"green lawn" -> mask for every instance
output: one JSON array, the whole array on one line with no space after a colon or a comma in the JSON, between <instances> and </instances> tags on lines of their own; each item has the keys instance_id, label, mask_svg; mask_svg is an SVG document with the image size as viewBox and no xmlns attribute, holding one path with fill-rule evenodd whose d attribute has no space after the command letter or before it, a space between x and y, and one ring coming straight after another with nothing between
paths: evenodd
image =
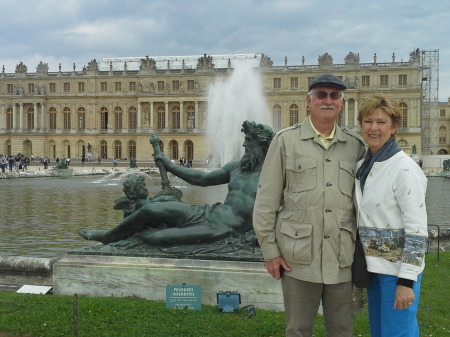
<instances>
[{"instance_id":1,"label":"green lawn","mask_svg":"<svg viewBox=\"0 0 450 337\"><path fill-rule=\"evenodd\" d=\"M256 309L256 315L247 319L246 308L237 314L218 312L217 307L204 305L201 311L166 309L164 302L155 302L134 298L103 298L79 297L77 303L74 297L64 296L19 294L11 292L0 292L0 336L16 336L25 335L35 337L55 337L68 336L91 337L141 337L145 336L166 337L183 337L194 336L219 337L223 336L232 337L284 337L284 313L259 309ZM450 252L440 253L440 262L436 253L427 254L427 264L423 278L419 318L421 329L421 336L446 337L450 335L450 307L448 303L450 296ZM365 305L355 316L354 336L370 336L367 319L367 309ZM325 336L322 317L318 316L315 326L314 337ZM78 318L74 320L75 302L78 306Z\"/></svg>"}]
</instances>

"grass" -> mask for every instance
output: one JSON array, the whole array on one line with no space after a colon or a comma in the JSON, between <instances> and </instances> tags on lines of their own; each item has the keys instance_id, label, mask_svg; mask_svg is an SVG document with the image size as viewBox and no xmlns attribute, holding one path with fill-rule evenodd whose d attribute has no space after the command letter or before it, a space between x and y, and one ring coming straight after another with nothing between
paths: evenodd
<instances>
[{"instance_id":1,"label":"grass","mask_svg":"<svg viewBox=\"0 0 450 337\"><path fill-rule=\"evenodd\" d=\"M136 298L107 298L79 297L63 296L20 294L9 292L0 292L0 336L58 337L65 336L90 337L131 337L135 336L176 337L202 336L209 337L283 337L285 328L284 313L259 309L256 309L256 315L247 319L247 310L243 309L238 313L219 313L216 306L203 306L201 311L167 309L164 302L154 302ZM422 283L421 301L418 315L422 336L444 337L450 335L450 307L448 303L450 296L450 252L443 252L438 262L436 253L427 254L427 264ZM367 315L367 307L365 304L362 309L355 314L354 336L370 336ZM325 336L322 316L318 316L315 323L314 336L319 337ZM73 318L77 307L78 319Z\"/></svg>"}]
</instances>

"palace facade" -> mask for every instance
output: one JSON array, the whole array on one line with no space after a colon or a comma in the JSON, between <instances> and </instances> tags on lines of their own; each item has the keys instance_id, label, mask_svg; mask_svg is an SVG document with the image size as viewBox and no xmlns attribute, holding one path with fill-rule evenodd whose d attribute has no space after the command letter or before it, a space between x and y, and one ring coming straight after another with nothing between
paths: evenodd
<instances>
[{"instance_id":1,"label":"palace facade","mask_svg":"<svg viewBox=\"0 0 450 337\"><path fill-rule=\"evenodd\" d=\"M6 73L4 67L0 77L0 154L13 155L21 152L26 156L79 159L84 155L106 158L135 158L139 161L151 161L152 150L149 144L149 136L155 132L160 137L162 149L167 155L176 160L181 157L202 163L211 153L206 136L208 86L218 79L226 79L234 70L237 63L244 63L259 70L263 93L272 116L272 126L275 131L302 121L308 113L306 102L309 81L319 73L331 72L347 83L349 88L345 93L345 104L339 120L339 125L358 130L357 118L358 106L373 93L383 92L400 101L403 118L397 137L402 148L409 154L449 151L448 136L441 138L441 130L437 123L438 105L433 98L424 94L422 50L411 51L408 61L398 61L392 54L392 61L379 63L375 54L371 63L360 63L358 54L350 52L342 63L336 64L328 53L319 56L317 65L306 65L303 58L298 65L288 65L287 58L284 65L277 66L264 54L197 55L173 57L107 58L98 62L94 59L81 70L62 71L49 72L48 64L38 63L35 72L29 72L26 64L18 63L14 73ZM424 140L424 123L430 127L430 115L433 122L436 118L436 129L429 132ZM449 109L447 105L444 109L448 120Z\"/></svg>"}]
</instances>

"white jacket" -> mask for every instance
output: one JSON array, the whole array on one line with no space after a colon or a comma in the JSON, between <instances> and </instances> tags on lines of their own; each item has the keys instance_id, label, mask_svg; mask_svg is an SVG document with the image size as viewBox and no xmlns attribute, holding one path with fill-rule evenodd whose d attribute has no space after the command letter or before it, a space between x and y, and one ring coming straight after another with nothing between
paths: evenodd
<instances>
[{"instance_id":1,"label":"white jacket","mask_svg":"<svg viewBox=\"0 0 450 337\"><path fill-rule=\"evenodd\" d=\"M401 151L384 162L375 162L367 178L364 188L364 194L362 194L359 180L355 180L355 196L357 211L357 221L369 271L375 273L390 275L415 281L424 268L428 234L427 227L427 217L425 199L427 180L420 167L405 152ZM357 163L357 168L361 167L362 161Z\"/></svg>"}]
</instances>

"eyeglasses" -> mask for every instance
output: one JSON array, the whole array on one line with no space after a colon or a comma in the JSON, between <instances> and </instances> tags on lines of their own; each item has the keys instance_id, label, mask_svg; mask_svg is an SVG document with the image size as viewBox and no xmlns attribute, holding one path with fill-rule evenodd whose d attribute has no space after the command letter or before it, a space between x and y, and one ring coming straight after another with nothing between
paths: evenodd
<instances>
[{"instance_id":1,"label":"eyeglasses","mask_svg":"<svg viewBox=\"0 0 450 337\"><path fill-rule=\"evenodd\" d=\"M324 91L316 91L311 93L311 95L315 95L318 99L324 99L329 95L332 100L337 100L341 98L342 98L342 92L338 91L328 93Z\"/></svg>"}]
</instances>

